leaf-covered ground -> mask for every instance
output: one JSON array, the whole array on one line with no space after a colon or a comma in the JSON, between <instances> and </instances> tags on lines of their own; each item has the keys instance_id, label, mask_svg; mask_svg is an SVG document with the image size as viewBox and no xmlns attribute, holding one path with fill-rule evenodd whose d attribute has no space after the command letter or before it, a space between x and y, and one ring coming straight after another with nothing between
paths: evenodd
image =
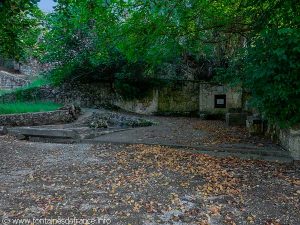
<instances>
[{"instance_id":1,"label":"leaf-covered ground","mask_svg":"<svg viewBox=\"0 0 300 225\"><path fill-rule=\"evenodd\" d=\"M64 218L68 217L87 218L105 217L110 219L113 224L269 224L288 224L295 225L300 224L299 206L300 188L300 177L299 166L259 161L250 161L233 158L217 158L201 154L194 154L186 151L158 146L134 145L68 145L22 142L11 139L0 137L0 169L0 217L5 218Z\"/></svg>"}]
</instances>

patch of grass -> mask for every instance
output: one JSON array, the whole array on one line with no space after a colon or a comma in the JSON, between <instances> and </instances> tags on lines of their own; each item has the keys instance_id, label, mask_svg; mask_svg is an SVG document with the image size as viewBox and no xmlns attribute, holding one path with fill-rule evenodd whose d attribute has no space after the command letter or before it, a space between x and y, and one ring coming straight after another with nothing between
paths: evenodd
<instances>
[{"instance_id":1,"label":"patch of grass","mask_svg":"<svg viewBox=\"0 0 300 225\"><path fill-rule=\"evenodd\" d=\"M0 96L3 95L7 94L11 92L10 90L1 90L0 88Z\"/></svg>"},{"instance_id":2,"label":"patch of grass","mask_svg":"<svg viewBox=\"0 0 300 225\"><path fill-rule=\"evenodd\" d=\"M44 77L42 76L40 76L36 78L26 87L32 88L35 87L40 87L47 84L50 84L50 81Z\"/></svg>"},{"instance_id":3,"label":"patch of grass","mask_svg":"<svg viewBox=\"0 0 300 225\"><path fill-rule=\"evenodd\" d=\"M20 113L35 112L39 112L52 111L57 109L61 107L61 105L51 102L16 102L14 103L5 103L1 104L0 102L0 115L3 114L13 114Z\"/></svg>"}]
</instances>

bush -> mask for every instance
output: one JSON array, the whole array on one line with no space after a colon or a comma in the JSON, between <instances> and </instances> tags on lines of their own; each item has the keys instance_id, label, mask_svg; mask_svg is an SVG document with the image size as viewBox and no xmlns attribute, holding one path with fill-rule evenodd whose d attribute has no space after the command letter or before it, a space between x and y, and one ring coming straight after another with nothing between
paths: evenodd
<instances>
[{"instance_id":1,"label":"bush","mask_svg":"<svg viewBox=\"0 0 300 225\"><path fill-rule=\"evenodd\" d=\"M251 91L252 98L251 101L252 106L260 110L267 119L272 123L276 123L282 127L289 126L300 122L300 65L299 61L300 55L300 34L298 29L284 28L282 29L263 32L259 38L255 41L255 45L249 49L249 55L246 62L244 82L244 86Z\"/></svg>"},{"instance_id":2,"label":"bush","mask_svg":"<svg viewBox=\"0 0 300 225\"><path fill-rule=\"evenodd\" d=\"M300 122L300 65L299 61L300 55L300 36L299 29L295 28L283 28L279 29L267 29L259 33L248 48L244 49L244 54L240 54L238 58L231 61L231 65L227 70L219 71L219 81L228 83L234 86L242 86L249 95L249 106L261 112L264 118L268 120L271 124L276 124L283 128L291 126Z\"/></svg>"}]
</instances>

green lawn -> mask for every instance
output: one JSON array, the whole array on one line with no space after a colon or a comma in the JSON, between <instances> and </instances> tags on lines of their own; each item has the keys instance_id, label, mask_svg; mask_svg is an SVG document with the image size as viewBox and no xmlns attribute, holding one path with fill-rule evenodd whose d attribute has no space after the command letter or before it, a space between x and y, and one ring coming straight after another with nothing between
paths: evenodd
<instances>
[{"instance_id":1,"label":"green lawn","mask_svg":"<svg viewBox=\"0 0 300 225\"><path fill-rule=\"evenodd\" d=\"M17 102L15 103L0 103L0 114L11 114L18 113L37 112L52 111L57 109L61 107L61 105L51 102Z\"/></svg>"}]
</instances>

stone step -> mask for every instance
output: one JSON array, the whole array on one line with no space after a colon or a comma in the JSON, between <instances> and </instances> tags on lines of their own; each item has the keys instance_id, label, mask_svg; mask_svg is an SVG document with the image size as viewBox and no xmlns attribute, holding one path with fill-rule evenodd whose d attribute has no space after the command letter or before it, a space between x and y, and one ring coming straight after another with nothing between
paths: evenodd
<instances>
[{"instance_id":1,"label":"stone step","mask_svg":"<svg viewBox=\"0 0 300 225\"><path fill-rule=\"evenodd\" d=\"M192 149L196 151L203 152L203 153L208 152L212 153L214 152L220 154L239 154L263 156L278 157L285 157L289 158L291 157L289 152L283 149L278 147L278 149L277 150L259 147L250 147L252 148L244 147L246 148L240 147L231 147L209 146L203 146L205 145L200 146L169 144L160 143L140 142L125 142L113 141L115 142L110 142L108 143L117 144L138 144L153 145L157 145L174 148L187 149ZM89 143L96 144L107 143L107 141L95 140L82 140L83 143Z\"/></svg>"},{"instance_id":2,"label":"stone step","mask_svg":"<svg viewBox=\"0 0 300 225\"><path fill-rule=\"evenodd\" d=\"M235 153L244 154L252 154L264 156L268 156L283 157L290 157L290 153L289 152L282 149L276 150L275 150L271 148L270 149L266 148L259 148L261 147L253 148L219 148L215 149L210 147L206 149L219 152Z\"/></svg>"},{"instance_id":3,"label":"stone step","mask_svg":"<svg viewBox=\"0 0 300 225\"><path fill-rule=\"evenodd\" d=\"M201 154L207 154L212 156L221 157L237 157L242 159L253 160L263 160L277 162L288 163L293 162L293 158L290 156L289 152L283 150L271 151L251 148L252 149L232 148L220 148L209 146L210 147L204 146L191 146L181 145L161 144L149 143L127 142L127 143L115 141L116 142L108 142L114 144L123 144L128 145L137 144L154 145L158 145L168 147L181 149L185 151ZM91 140L82 140L81 143L98 144L103 144L108 143L107 141Z\"/></svg>"},{"instance_id":4,"label":"stone step","mask_svg":"<svg viewBox=\"0 0 300 225\"><path fill-rule=\"evenodd\" d=\"M106 130L100 129L83 128L61 129L56 129L49 127L20 127L16 128L9 128L9 133L13 135L17 136L18 139L25 139L30 141L41 142L55 142L70 143L70 141L65 141L65 139L73 139L72 143L77 142L83 139L90 139L104 135L112 133L124 131L129 129L104 129Z\"/></svg>"},{"instance_id":5,"label":"stone step","mask_svg":"<svg viewBox=\"0 0 300 225\"><path fill-rule=\"evenodd\" d=\"M262 160L276 162L289 163L293 162L293 158L289 156L279 156L273 155L275 156L266 155L262 155L253 153L253 154L248 153L228 152L224 152L206 151L195 151L195 153L199 153L206 154L217 157L235 157L247 160Z\"/></svg>"}]
</instances>

